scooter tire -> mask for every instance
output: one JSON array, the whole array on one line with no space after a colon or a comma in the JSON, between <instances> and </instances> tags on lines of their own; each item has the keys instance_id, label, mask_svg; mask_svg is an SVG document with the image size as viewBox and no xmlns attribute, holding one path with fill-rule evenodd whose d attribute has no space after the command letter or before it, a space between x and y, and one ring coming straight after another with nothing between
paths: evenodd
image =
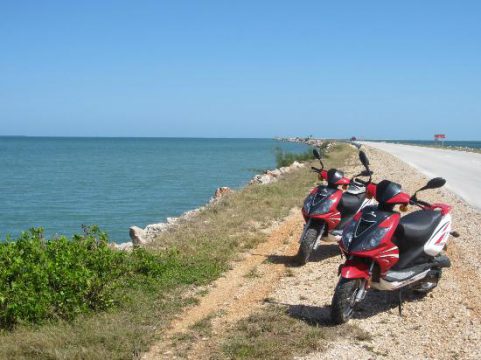
<instances>
[{"instance_id":1,"label":"scooter tire","mask_svg":"<svg viewBox=\"0 0 481 360\"><path fill-rule=\"evenodd\" d=\"M301 240L298 252L296 256L297 263L300 265L304 265L308 262L313 250L316 241L319 235L320 230L319 227L309 227L304 233L303 237Z\"/></svg>"},{"instance_id":2,"label":"scooter tire","mask_svg":"<svg viewBox=\"0 0 481 360\"><path fill-rule=\"evenodd\" d=\"M343 324L349 321L353 314L356 303L355 302L355 298L359 290L361 283L359 279L349 279L341 278L336 287L331 306L331 319L334 324L338 325Z\"/></svg>"}]
</instances>

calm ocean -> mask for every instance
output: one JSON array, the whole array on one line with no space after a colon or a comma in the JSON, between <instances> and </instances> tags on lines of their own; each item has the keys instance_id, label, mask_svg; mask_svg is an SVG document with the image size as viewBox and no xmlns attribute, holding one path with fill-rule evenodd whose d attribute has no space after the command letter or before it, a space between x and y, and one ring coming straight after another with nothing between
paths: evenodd
<instances>
[{"instance_id":1,"label":"calm ocean","mask_svg":"<svg viewBox=\"0 0 481 360\"><path fill-rule=\"evenodd\" d=\"M7 233L14 236L31 227L44 227L47 235L60 234L69 235L80 232L82 224L96 224L109 234L112 241L123 242L129 240L128 229L131 225L145 226L150 223L162 222L169 216L177 216L188 210L201 206L209 200L217 187L224 186L238 188L246 184L259 169L275 168L274 149L279 146L286 150L297 152L305 151L308 147L300 144L282 143L268 139L204 139L162 138L52 138L0 137L0 236L2 240Z\"/></svg>"}]
</instances>

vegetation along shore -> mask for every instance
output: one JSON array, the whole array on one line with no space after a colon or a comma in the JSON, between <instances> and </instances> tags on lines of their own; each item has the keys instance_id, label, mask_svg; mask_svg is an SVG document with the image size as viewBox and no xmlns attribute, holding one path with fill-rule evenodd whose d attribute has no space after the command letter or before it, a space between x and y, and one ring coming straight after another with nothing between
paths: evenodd
<instances>
[{"instance_id":1,"label":"vegetation along shore","mask_svg":"<svg viewBox=\"0 0 481 360\"><path fill-rule=\"evenodd\" d=\"M299 206L305 193L313 183L313 178L305 166L281 175L278 180L265 185L254 184L240 191L227 193L221 200L207 206L191 218L179 220L178 224L161 233L152 243L129 252L117 251L108 245L107 235L95 228L85 229L85 234L72 238L44 239L40 231L26 233L21 238L1 244L2 292L0 312L2 329L0 335L0 358L34 357L39 358L132 358L140 355L183 307L197 302L203 293L202 287L219 277L241 253L253 248L266 239L269 228L283 219L293 207ZM350 149L345 145L338 145L332 153L332 163L342 160ZM58 272L52 272L52 267L58 267Z\"/></svg>"}]
</instances>

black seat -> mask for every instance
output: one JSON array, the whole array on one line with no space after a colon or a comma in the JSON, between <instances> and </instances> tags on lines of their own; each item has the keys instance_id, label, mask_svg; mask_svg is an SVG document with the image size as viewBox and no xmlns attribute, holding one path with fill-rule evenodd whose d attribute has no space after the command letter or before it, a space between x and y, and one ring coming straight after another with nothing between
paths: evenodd
<instances>
[{"instance_id":1,"label":"black seat","mask_svg":"<svg viewBox=\"0 0 481 360\"><path fill-rule=\"evenodd\" d=\"M420 210L411 213L401 218L400 222L396 231L396 239L401 250L404 249L417 246L422 245L427 241L440 221L442 217L441 213L439 211L429 210Z\"/></svg>"},{"instance_id":2,"label":"black seat","mask_svg":"<svg viewBox=\"0 0 481 360\"><path fill-rule=\"evenodd\" d=\"M338 209L341 214L341 221L336 228L340 229L356 214L365 198L366 198L366 193L357 194L353 194L346 192L344 192L338 205Z\"/></svg>"}]
</instances>

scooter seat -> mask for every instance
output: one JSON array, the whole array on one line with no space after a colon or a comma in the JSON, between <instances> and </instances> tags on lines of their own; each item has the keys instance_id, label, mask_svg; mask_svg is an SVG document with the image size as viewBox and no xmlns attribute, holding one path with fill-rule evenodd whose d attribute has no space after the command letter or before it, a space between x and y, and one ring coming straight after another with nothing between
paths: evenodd
<instances>
[{"instance_id":1,"label":"scooter seat","mask_svg":"<svg viewBox=\"0 0 481 360\"><path fill-rule=\"evenodd\" d=\"M344 215L352 215L356 213L359 209L359 208L366 197L366 193L353 194L346 192L342 195L338 208L338 209L344 218Z\"/></svg>"},{"instance_id":2,"label":"scooter seat","mask_svg":"<svg viewBox=\"0 0 481 360\"><path fill-rule=\"evenodd\" d=\"M366 193L355 194L347 193L349 192L344 192L338 205L338 209L341 215L341 222L338 224L337 229L342 229L347 222L352 219L352 217L356 214L360 207L366 197Z\"/></svg>"},{"instance_id":3,"label":"scooter seat","mask_svg":"<svg viewBox=\"0 0 481 360\"><path fill-rule=\"evenodd\" d=\"M427 241L441 220L442 216L441 212L432 210L420 210L411 213L401 218L400 222L396 230L396 237L398 246L402 249L423 245Z\"/></svg>"}]
</instances>

